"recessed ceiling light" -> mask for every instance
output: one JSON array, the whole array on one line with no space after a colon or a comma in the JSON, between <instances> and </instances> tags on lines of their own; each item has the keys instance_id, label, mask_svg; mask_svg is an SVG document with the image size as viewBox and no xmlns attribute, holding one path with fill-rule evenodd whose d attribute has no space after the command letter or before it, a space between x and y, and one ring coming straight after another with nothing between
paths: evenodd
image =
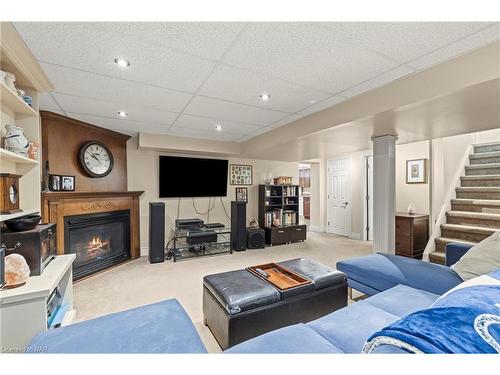
<instances>
[{"instance_id":1,"label":"recessed ceiling light","mask_svg":"<svg viewBox=\"0 0 500 375\"><path fill-rule=\"evenodd\" d=\"M128 113L124 111L118 111L117 113L119 117L123 118L127 118L128 117Z\"/></svg>"},{"instance_id":2,"label":"recessed ceiling light","mask_svg":"<svg viewBox=\"0 0 500 375\"><path fill-rule=\"evenodd\" d=\"M316 102L316 100L309 100L310 105L311 104L315 104Z\"/></svg>"},{"instance_id":3,"label":"recessed ceiling light","mask_svg":"<svg viewBox=\"0 0 500 375\"><path fill-rule=\"evenodd\" d=\"M215 126L216 131L217 130L218 131L222 131L222 125L218 124Z\"/></svg>"},{"instance_id":4,"label":"recessed ceiling light","mask_svg":"<svg viewBox=\"0 0 500 375\"><path fill-rule=\"evenodd\" d=\"M115 58L114 61L117 65L123 68L125 68L130 66L130 62L127 60L120 58Z\"/></svg>"},{"instance_id":5,"label":"recessed ceiling light","mask_svg":"<svg viewBox=\"0 0 500 375\"><path fill-rule=\"evenodd\" d=\"M270 100L271 96L270 94L266 93L261 93L263 94L259 94L261 95L259 96L262 101L266 101Z\"/></svg>"}]
</instances>

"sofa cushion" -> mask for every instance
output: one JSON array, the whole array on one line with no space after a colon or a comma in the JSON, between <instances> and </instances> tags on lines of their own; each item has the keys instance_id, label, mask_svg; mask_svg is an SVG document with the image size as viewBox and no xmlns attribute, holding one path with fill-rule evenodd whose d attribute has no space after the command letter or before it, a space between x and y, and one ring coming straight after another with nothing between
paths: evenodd
<instances>
[{"instance_id":1,"label":"sofa cushion","mask_svg":"<svg viewBox=\"0 0 500 375\"><path fill-rule=\"evenodd\" d=\"M500 268L500 230L492 235L470 248L451 268L464 280L468 280L478 276L484 275L497 269Z\"/></svg>"},{"instance_id":2,"label":"sofa cushion","mask_svg":"<svg viewBox=\"0 0 500 375\"><path fill-rule=\"evenodd\" d=\"M280 301L281 297L279 291L263 280L246 270L238 270L205 276L203 280L204 284L231 316L244 311L271 304Z\"/></svg>"},{"instance_id":3,"label":"sofa cushion","mask_svg":"<svg viewBox=\"0 0 500 375\"><path fill-rule=\"evenodd\" d=\"M373 290L383 291L400 284L427 291L436 294L442 294L459 284L463 281L458 274L448 267L401 256L386 254L374 254L366 256L360 257L338 262L337 269L343 272L347 275L348 279L367 286Z\"/></svg>"},{"instance_id":4,"label":"sofa cushion","mask_svg":"<svg viewBox=\"0 0 500 375\"><path fill-rule=\"evenodd\" d=\"M373 333L398 320L405 315L428 307L440 296L423 291L400 285L364 300L354 303L343 309L337 311L307 324L327 339L334 345L346 353L360 353L366 341Z\"/></svg>"},{"instance_id":5,"label":"sofa cushion","mask_svg":"<svg viewBox=\"0 0 500 375\"><path fill-rule=\"evenodd\" d=\"M321 289L341 283L345 282L345 274L330 267L306 258L299 258L297 259L277 263L288 269L298 273L310 280L314 283L315 290Z\"/></svg>"},{"instance_id":6,"label":"sofa cushion","mask_svg":"<svg viewBox=\"0 0 500 375\"><path fill-rule=\"evenodd\" d=\"M500 284L496 278L484 275L474 279L472 283L466 282L438 300L430 307L410 314L398 321L372 335L362 351L369 353L381 345L392 345L412 353L500 353L500 333L499 320L500 306Z\"/></svg>"},{"instance_id":7,"label":"sofa cushion","mask_svg":"<svg viewBox=\"0 0 500 375\"><path fill-rule=\"evenodd\" d=\"M48 353L207 353L191 320L177 300L173 299L131 309L51 330L37 335L28 346L32 348L46 348Z\"/></svg>"},{"instance_id":8,"label":"sofa cushion","mask_svg":"<svg viewBox=\"0 0 500 375\"><path fill-rule=\"evenodd\" d=\"M297 324L291 326L285 327L254 338L228 349L225 353L259 353L274 354L297 353L342 353L340 349L336 347L317 332L304 324Z\"/></svg>"}]
</instances>

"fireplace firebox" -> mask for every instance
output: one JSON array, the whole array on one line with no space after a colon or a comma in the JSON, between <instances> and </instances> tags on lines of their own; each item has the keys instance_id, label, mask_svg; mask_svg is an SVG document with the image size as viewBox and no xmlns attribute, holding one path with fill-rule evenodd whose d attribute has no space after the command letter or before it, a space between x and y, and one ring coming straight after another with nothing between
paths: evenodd
<instances>
[{"instance_id":1,"label":"fireplace firebox","mask_svg":"<svg viewBox=\"0 0 500 375\"><path fill-rule=\"evenodd\" d=\"M77 280L122 262L130 258L130 210L117 211L69 216L64 218L64 230L65 254L76 254L76 259L73 265L73 279Z\"/></svg>"}]
</instances>

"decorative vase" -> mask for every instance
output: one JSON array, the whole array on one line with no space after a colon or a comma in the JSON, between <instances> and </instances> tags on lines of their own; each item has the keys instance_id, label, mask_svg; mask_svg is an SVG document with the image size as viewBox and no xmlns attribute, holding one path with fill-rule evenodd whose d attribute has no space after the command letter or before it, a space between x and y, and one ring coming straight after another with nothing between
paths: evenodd
<instances>
[{"instance_id":1,"label":"decorative vase","mask_svg":"<svg viewBox=\"0 0 500 375\"><path fill-rule=\"evenodd\" d=\"M410 203L408 207L408 214L415 214L416 210L414 204L412 203Z\"/></svg>"},{"instance_id":2,"label":"decorative vase","mask_svg":"<svg viewBox=\"0 0 500 375\"><path fill-rule=\"evenodd\" d=\"M14 125L7 124L5 127L6 128L5 141L5 148L10 151L27 157L29 146L29 142L24 135L24 130L21 128Z\"/></svg>"},{"instance_id":3,"label":"decorative vase","mask_svg":"<svg viewBox=\"0 0 500 375\"><path fill-rule=\"evenodd\" d=\"M271 184L272 180L272 176L271 172L269 172L265 174L264 183L267 184Z\"/></svg>"},{"instance_id":4,"label":"decorative vase","mask_svg":"<svg viewBox=\"0 0 500 375\"><path fill-rule=\"evenodd\" d=\"M13 91L17 94L17 90L15 85L16 79L15 75L14 74L9 72L4 72L6 73L5 82L6 86L7 86Z\"/></svg>"}]
</instances>

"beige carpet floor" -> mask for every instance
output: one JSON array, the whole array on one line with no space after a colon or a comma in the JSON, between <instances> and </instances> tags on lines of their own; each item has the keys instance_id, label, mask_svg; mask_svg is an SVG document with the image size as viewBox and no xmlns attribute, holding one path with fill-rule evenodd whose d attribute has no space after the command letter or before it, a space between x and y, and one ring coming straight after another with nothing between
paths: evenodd
<instances>
[{"instance_id":1,"label":"beige carpet floor","mask_svg":"<svg viewBox=\"0 0 500 375\"><path fill-rule=\"evenodd\" d=\"M304 256L335 268L336 261L372 253L372 242L362 242L328 234L311 233L305 242L221 255L175 262L169 261L157 264L149 264L147 257L143 257L81 281L74 285L74 297L76 312L76 320L80 321L171 298L177 298L183 306L194 323L206 347L209 352L220 352L220 348L208 329L202 323L202 280L205 275L232 270L263 263L287 260Z\"/></svg>"}]
</instances>

